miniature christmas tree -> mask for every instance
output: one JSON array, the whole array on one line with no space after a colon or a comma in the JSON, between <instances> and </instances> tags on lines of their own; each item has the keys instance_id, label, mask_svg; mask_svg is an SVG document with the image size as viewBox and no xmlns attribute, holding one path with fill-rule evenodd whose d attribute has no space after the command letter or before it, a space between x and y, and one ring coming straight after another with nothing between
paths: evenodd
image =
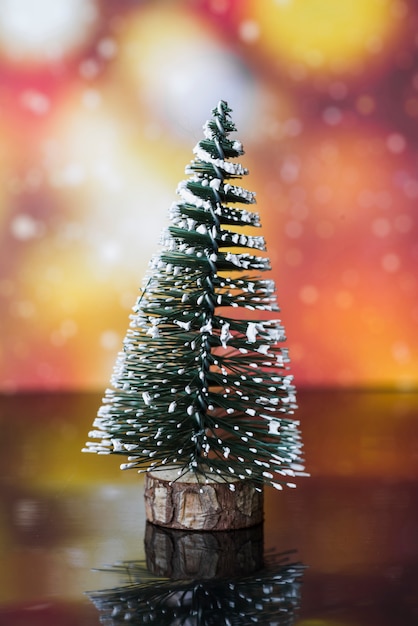
<instances>
[{"instance_id":1,"label":"miniature christmas tree","mask_svg":"<svg viewBox=\"0 0 418 626\"><path fill-rule=\"evenodd\" d=\"M201 486L214 476L229 483L229 489L235 489L236 481L252 480L259 491L264 483L280 489L284 485L293 486L292 477L302 473L301 440L297 423L292 416L296 407L295 390L288 369L289 361L283 326L270 312L278 311L274 282L260 273L270 269L263 237L248 233L260 226L259 215L244 208L255 202L254 194L237 185L236 180L249 173L241 164L229 161L244 154L241 143L229 136L235 129L227 104L221 100L204 127L204 137L194 149L195 158L186 169L189 179L180 183L178 190L181 200L171 207L171 224L164 233L161 251L152 259L142 292L135 306L128 331L112 377L112 388L107 391L90 437L100 441L87 443L84 451L128 456L128 462L120 466L148 472L175 466L179 480L190 471Z\"/></svg>"}]
</instances>

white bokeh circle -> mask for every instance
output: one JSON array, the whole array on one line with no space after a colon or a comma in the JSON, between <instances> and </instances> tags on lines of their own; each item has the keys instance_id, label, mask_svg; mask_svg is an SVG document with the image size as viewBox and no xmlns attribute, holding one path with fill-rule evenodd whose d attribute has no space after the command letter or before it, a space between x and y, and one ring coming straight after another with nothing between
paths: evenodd
<instances>
[{"instance_id":1,"label":"white bokeh circle","mask_svg":"<svg viewBox=\"0 0 418 626\"><path fill-rule=\"evenodd\" d=\"M8 57L14 60L36 63L58 59L78 48L86 41L94 28L98 15L96 0L0 0L0 50Z\"/></svg>"}]
</instances>

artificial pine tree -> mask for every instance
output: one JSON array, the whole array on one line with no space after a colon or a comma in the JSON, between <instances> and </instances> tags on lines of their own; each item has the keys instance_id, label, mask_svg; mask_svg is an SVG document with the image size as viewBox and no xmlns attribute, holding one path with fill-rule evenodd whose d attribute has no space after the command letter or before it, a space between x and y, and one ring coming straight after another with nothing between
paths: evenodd
<instances>
[{"instance_id":1,"label":"artificial pine tree","mask_svg":"<svg viewBox=\"0 0 418 626\"><path fill-rule=\"evenodd\" d=\"M255 202L254 194L237 185L236 180L249 173L241 164L229 161L244 154L241 143L229 136L235 129L228 105L221 100L204 127L204 137L194 149L195 158L186 169L189 179L180 183L178 190L181 200L171 207L171 224L164 233L161 250L152 260L140 295L131 315L131 322L114 370L111 389L107 390L90 437L99 441L88 442L84 451L105 454L128 455L128 461L120 466L154 473L167 468L176 468L176 482L191 474L200 490L213 479L234 491L241 482L251 481L259 492L264 483L280 489L284 485L293 486L292 477L303 474L302 445L297 421L292 418L296 405L287 349L281 345L285 340L283 325L269 313L277 310L274 281L259 274L270 269L263 237L247 233L260 225L258 214L244 208Z\"/></svg>"}]
</instances>

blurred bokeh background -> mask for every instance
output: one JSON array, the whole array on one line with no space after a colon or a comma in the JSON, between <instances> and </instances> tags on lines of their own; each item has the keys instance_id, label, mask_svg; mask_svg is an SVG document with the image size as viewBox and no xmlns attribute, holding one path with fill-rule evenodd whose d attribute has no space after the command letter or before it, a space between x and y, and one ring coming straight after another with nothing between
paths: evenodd
<instances>
[{"instance_id":1,"label":"blurred bokeh background","mask_svg":"<svg viewBox=\"0 0 418 626\"><path fill-rule=\"evenodd\" d=\"M246 154L242 161L251 172L242 185L256 192L290 352L297 386L387 387L404 390L415 388L418 382L418 221L418 4L413 0L66 0L1 0L0 5L0 391L98 389L106 386L149 260L156 248L178 185L212 108L222 99L228 100Z\"/></svg>"}]
</instances>

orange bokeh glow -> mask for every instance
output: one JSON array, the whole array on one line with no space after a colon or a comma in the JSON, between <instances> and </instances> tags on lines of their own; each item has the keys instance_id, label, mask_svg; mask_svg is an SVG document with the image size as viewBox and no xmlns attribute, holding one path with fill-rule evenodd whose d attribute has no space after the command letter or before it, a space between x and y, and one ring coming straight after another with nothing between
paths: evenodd
<instances>
[{"instance_id":1,"label":"orange bokeh glow","mask_svg":"<svg viewBox=\"0 0 418 626\"><path fill-rule=\"evenodd\" d=\"M406 13L400 3L393 3L388 0L341 0L337 2L329 0L267 0L260 2L254 0L244 0L238 7L237 27L243 40L256 47L269 56L273 64L288 66L291 74L301 76L306 72L333 74L356 73L366 65L372 64L382 56L390 55L400 34L402 23Z\"/></svg>"}]
</instances>

